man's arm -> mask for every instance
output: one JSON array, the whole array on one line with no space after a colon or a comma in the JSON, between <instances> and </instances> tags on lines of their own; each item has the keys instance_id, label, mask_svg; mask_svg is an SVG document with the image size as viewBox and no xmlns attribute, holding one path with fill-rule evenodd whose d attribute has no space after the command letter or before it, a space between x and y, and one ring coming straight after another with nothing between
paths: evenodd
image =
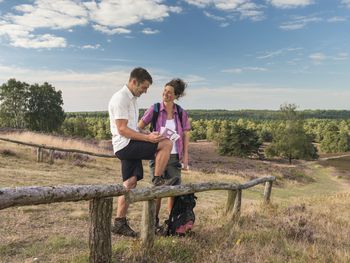
<instances>
[{"instance_id":1,"label":"man's arm","mask_svg":"<svg viewBox=\"0 0 350 263\"><path fill-rule=\"evenodd\" d=\"M133 140L143 141L155 143L165 139L165 138L157 133L153 132L153 133L146 134L134 131L135 130L131 129L127 126L128 120L124 119L118 119L114 121L116 122L116 124L119 134L127 138L129 138Z\"/></svg>"}]
</instances>

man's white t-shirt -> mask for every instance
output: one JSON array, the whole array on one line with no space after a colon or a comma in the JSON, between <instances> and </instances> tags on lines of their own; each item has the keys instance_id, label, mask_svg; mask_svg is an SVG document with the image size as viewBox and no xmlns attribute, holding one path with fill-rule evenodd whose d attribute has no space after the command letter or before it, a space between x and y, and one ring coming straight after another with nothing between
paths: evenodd
<instances>
[{"instance_id":1,"label":"man's white t-shirt","mask_svg":"<svg viewBox=\"0 0 350 263\"><path fill-rule=\"evenodd\" d=\"M127 126L133 130L138 131L137 125L138 119L139 111L137 103L137 98L131 92L125 84L124 87L113 95L109 102L108 108L110 121L110 125L112 136L112 141L114 153L122 149L127 146L130 141L130 139L123 136L119 134L116 124L115 120L120 119L124 119L128 120Z\"/></svg>"}]
</instances>

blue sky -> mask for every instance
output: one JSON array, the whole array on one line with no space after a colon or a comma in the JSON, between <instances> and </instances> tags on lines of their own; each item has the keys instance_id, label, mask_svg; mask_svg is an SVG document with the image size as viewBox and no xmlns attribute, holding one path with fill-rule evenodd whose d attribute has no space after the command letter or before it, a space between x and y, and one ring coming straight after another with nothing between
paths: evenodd
<instances>
[{"instance_id":1,"label":"blue sky","mask_svg":"<svg viewBox=\"0 0 350 263\"><path fill-rule=\"evenodd\" d=\"M154 83L147 94L142 96L139 101L140 107L147 107L161 98L161 92L165 83L175 77L183 78L188 84L186 95L178 102L184 107L190 109L278 109L282 103L295 103L302 109L350 109L350 0L186 0L172 1L150 0L106 0L96 1L58 0L34 0L24 1L0 0L0 84L12 78L30 83L42 83L46 81L62 91L65 111L85 111L106 110L109 98L125 84L132 68L139 66L147 68L154 78Z\"/></svg>"}]
</instances>

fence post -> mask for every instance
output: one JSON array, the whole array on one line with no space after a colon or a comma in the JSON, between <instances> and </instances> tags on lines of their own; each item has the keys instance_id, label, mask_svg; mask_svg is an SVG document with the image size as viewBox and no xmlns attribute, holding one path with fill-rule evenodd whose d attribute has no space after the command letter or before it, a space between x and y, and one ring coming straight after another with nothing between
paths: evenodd
<instances>
[{"instance_id":1,"label":"fence post","mask_svg":"<svg viewBox=\"0 0 350 263\"><path fill-rule=\"evenodd\" d=\"M232 216L232 220L233 220L239 217L241 209L242 190L243 189L238 189L237 192L234 204Z\"/></svg>"},{"instance_id":2,"label":"fence post","mask_svg":"<svg viewBox=\"0 0 350 263\"><path fill-rule=\"evenodd\" d=\"M37 149L37 162L42 162L42 149L43 148L39 147Z\"/></svg>"},{"instance_id":3,"label":"fence post","mask_svg":"<svg viewBox=\"0 0 350 263\"><path fill-rule=\"evenodd\" d=\"M50 149L49 156L49 163L52 164L54 163L54 150L52 149Z\"/></svg>"},{"instance_id":4,"label":"fence post","mask_svg":"<svg viewBox=\"0 0 350 263\"><path fill-rule=\"evenodd\" d=\"M271 191L272 189L272 184L273 182L272 181L268 181L265 183L264 196L264 203L267 204L270 202Z\"/></svg>"},{"instance_id":5,"label":"fence post","mask_svg":"<svg viewBox=\"0 0 350 263\"><path fill-rule=\"evenodd\" d=\"M226 207L226 212L225 210L226 215L231 214L234 206L235 198L236 200L237 191L235 190L228 190L227 193L228 193Z\"/></svg>"},{"instance_id":6,"label":"fence post","mask_svg":"<svg viewBox=\"0 0 350 263\"><path fill-rule=\"evenodd\" d=\"M156 201L154 200L148 200L150 201L145 201L144 204L142 216L141 233L141 238L145 251L143 252L147 253L148 250L153 247L155 236L155 226L156 206Z\"/></svg>"},{"instance_id":7,"label":"fence post","mask_svg":"<svg viewBox=\"0 0 350 263\"><path fill-rule=\"evenodd\" d=\"M89 263L110 263L112 255L111 236L111 222L113 203L113 198L96 198L90 201L90 221L89 242L90 254Z\"/></svg>"}]
</instances>

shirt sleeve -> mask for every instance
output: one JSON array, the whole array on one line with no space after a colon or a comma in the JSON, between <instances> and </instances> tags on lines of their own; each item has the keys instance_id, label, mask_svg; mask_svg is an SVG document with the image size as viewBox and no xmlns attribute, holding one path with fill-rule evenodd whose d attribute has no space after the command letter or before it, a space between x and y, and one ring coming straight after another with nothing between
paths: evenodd
<instances>
[{"instance_id":1,"label":"shirt sleeve","mask_svg":"<svg viewBox=\"0 0 350 263\"><path fill-rule=\"evenodd\" d=\"M184 131L190 131L191 129L190 120L189 120L187 112L184 110L183 109L182 116L182 126Z\"/></svg>"},{"instance_id":2,"label":"shirt sleeve","mask_svg":"<svg viewBox=\"0 0 350 263\"><path fill-rule=\"evenodd\" d=\"M113 117L115 120L120 119L129 119L129 105L128 101L124 99L124 100L120 97L116 97L112 102L110 105L110 111L113 115Z\"/></svg>"},{"instance_id":3,"label":"shirt sleeve","mask_svg":"<svg viewBox=\"0 0 350 263\"><path fill-rule=\"evenodd\" d=\"M143 115L141 119L144 123L146 125L147 125L152 121L154 106L153 104Z\"/></svg>"}]
</instances>

